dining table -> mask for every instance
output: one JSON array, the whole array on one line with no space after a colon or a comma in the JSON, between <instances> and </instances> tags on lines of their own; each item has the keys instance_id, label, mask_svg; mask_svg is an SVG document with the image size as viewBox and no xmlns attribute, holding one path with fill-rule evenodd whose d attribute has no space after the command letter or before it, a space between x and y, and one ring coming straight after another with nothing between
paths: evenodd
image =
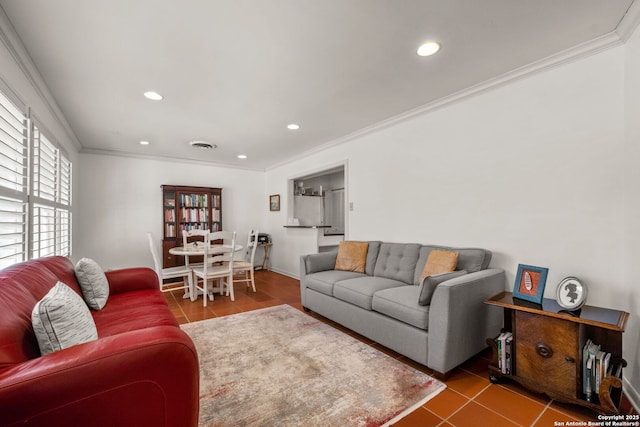
<instances>
[{"instance_id":1,"label":"dining table","mask_svg":"<svg viewBox=\"0 0 640 427\"><path fill-rule=\"evenodd\" d=\"M173 255L184 256L186 265L189 266L189 257L200 256L204 256L205 246L202 242L194 242L193 244L189 244L185 246L177 246L169 249L169 253ZM230 252L232 246L225 244L215 244L213 245L209 245L209 254L217 254ZM242 251L245 248L241 245L234 245L234 252ZM183 295L184 300L191 297L190 293L194 291L190 289Z\"/></svg>"},{"instance_id":2,"label":"dining table","mask_svg":"<svg viewBox=\"0 0 640 427\"><path fill-rule=\"evenodd\" d=\"M196 243L185 246L177 246L169 249L169 253L173 255L185 256L185 258L192 256L204 256L204 251L205 249L204 244L194 244ZM222 245L218 244L219 245L209 245L209 254L217 254L222 253L229 252L232 246L223 244ZM245 248L241 245L235 245L234 250L236 252L243 250Z\"/></svg>"}]
</instances>

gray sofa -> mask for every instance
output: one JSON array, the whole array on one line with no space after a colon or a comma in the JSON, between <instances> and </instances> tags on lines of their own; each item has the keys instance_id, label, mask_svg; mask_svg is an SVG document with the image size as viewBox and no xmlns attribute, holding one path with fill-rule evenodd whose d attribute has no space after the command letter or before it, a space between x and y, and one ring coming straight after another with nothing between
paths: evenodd
<instances>
[{"instance_id":1,"label":"gray sofa","mask_svg":"<svg viewBox=\"0 0 640 427\"><path fill-rule=\"evenodd\" d=\"M451 370L482 350L486 347L486 338L498 335L503 321L501 310L483 303L485 299L505 290L505 277L503 269L488 268L492 252L483 249L459 248L414 244L388 243L373 241L368 246L364 273L334 270L338 252L321 253L301 256L300 263L301 302L304 308L313 311L434 370L436 375L446 378ZM434 248L458 252L457 273L442 277L458 276L437 284L428 305L420 305L419 300L424 284L420 283L420 277L429 254Z\"/></svg>"}]
</instances>

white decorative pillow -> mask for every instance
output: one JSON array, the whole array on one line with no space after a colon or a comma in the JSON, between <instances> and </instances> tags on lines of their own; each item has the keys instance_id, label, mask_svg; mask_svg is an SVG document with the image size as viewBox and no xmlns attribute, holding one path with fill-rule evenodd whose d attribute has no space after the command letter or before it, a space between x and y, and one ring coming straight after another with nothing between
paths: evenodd
<instances>
[{"instance_id":1,"label":"white decorative pillow","mask_svg":"<svg viewBox=\"0 0 640 427\"><path fill-rule=\"evenodd\" d=\"M109 285L106 277L102 269L94 260L87 258L83 258L75 265L75 273L87 305L94 310L101 310L106 304L109 294Z\"/></svg>"},{"instance_id":2,"label":"white decorative pillow","mask_svg":"<svg viewBox=\"0 0 640 427\"><path fill-rule=\"evenodd\" d=\"M95 340L98 338L97 330L89 309L81 297L67 285L59 281L32 309L32 324L42 356L43 355L79 344Z\"/></svg>"}]
</instances>

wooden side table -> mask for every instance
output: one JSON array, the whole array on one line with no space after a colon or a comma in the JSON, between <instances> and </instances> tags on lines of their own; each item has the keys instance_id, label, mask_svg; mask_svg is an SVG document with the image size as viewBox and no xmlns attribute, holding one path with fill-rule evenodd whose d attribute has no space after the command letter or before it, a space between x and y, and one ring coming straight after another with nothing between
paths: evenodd
<instances>
[{"instance_id":1,"label":"wooden side table","mask_svg":"<svg viewBox=\"0 0 640 427\"><path fill-rule=\"evenodd\" d=\"M254 270L269 270L269 256L270 248L272 247L272 243L270 242L268 243L258 243L258 247L262 247L264 252L264 256L262 265L254 267Z\"/></svg>"},{"instance_id":2,"label":"wooden side table","mask_svg":"<svg viewBox=\"0 0 640 427\"><path fill-rule=\"evenodd\" d=\"M584 305L579 312L570 313L565 311L553 299L543 299L542 304L537 305L514 298L511 292L503 292L485 300L485 303L504 308L504 332L512 332L511 363L509 374L500 367L498 346L495 337L487 337L487 343L493 350L493 359L489 366L490 380L494 382L501 378L511 379L534 391L543 393L554 399L587 407L601 413L619 413L622 382L622 367L626 367L626 361L622 357L622 337L629 314L623 311ZM584 367L583 358L585 345L589 339L600 346L602 351L610 353L612 372L620 372L619 376L609 374L603 375L597 392L590 396L583 394Z\"/></svg>"}]
</instances>

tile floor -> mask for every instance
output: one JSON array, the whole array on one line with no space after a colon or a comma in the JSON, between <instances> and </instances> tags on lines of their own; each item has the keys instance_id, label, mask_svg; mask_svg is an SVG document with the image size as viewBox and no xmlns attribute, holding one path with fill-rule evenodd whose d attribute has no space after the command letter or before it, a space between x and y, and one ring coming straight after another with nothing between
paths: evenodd
<instances>
[{"instance_id":1,"label":"tile floor","mask_svg":"<svg viewBox=\"0 0 640 427\"><path fill-rule=\"evenodd\" d=\"M559 403L544 396L529 392L515 383L505 380L499 384L489 383L487 367L489 352L485 351L456 369L446 381L447 389L397 423L395 427L436 426L532 426L541 427L566 425L586 425L597 420L597 414L578 406ZM174 314L181 324L283 304L287 304L302 310L298 280L269 271L257 271L256 276L256 293L236 287L236 301L232 303L228 297L215 295L215 300L203 308L201 299L195 302L182 298L181 292L165 293L167 300ZM315 317L349 334L403 362L427 373L432 373L429 369L406 358L314 313L309 312ZM626 400L623 405L624 413L636 413Z\"/></svg>"}]
</instances>

